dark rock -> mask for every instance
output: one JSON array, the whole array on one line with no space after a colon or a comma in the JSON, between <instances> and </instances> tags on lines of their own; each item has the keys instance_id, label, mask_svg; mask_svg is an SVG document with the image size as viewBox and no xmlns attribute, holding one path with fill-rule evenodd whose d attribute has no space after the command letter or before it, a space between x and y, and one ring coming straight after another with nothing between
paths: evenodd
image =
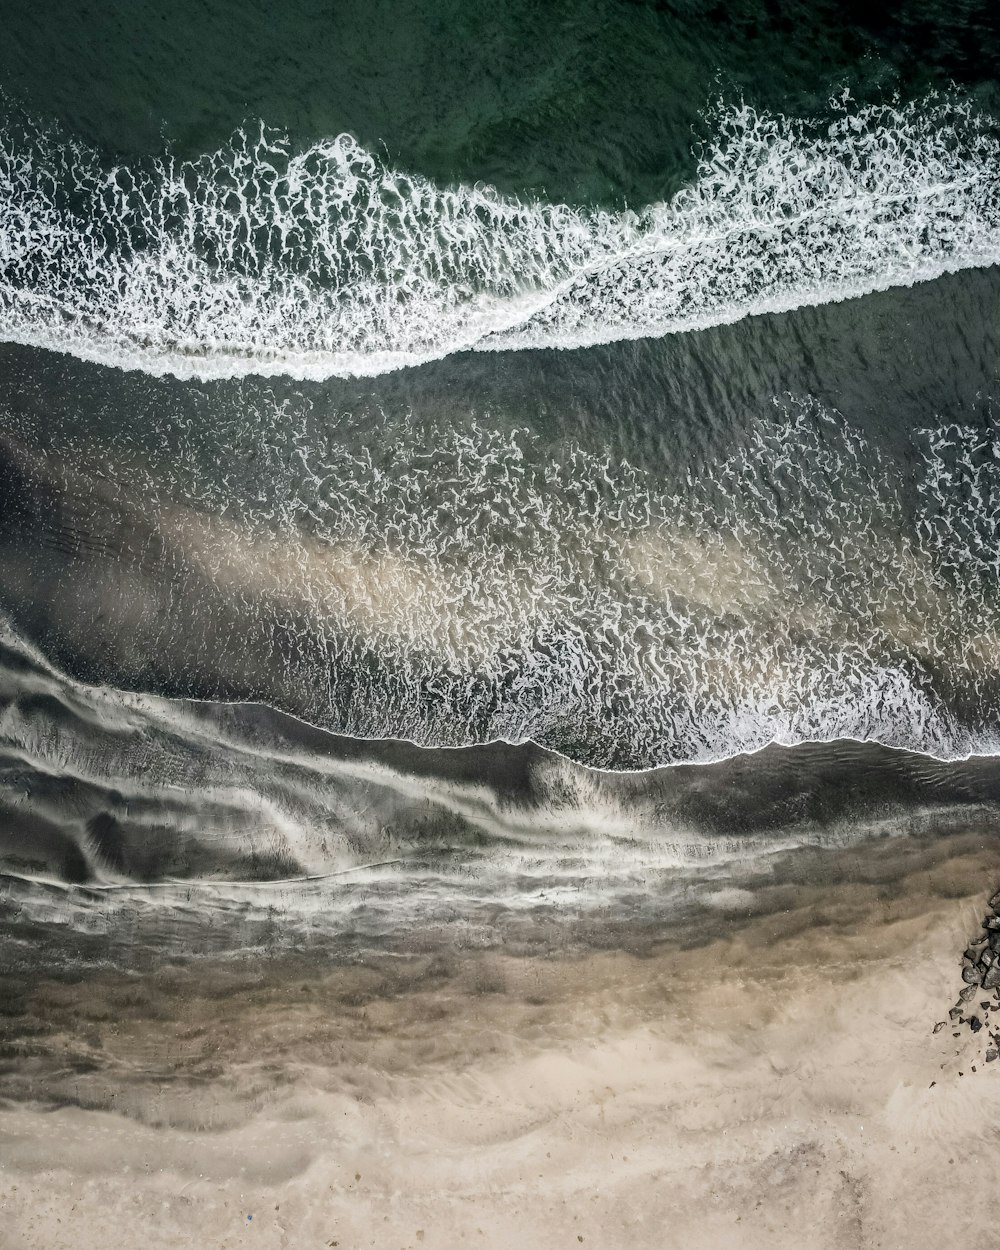
<instances>
[{"instance_id":1,"label":"dark rock","mask_svg":"<svg viewBox=\"0 0 1000 1250\"><path fill-rule=\"evenodd\" d=\"M981 1020L977 1017L972 1017L969 1021L969 1026L973 1033L978 1033L983 1026Z\"/></svg>"},{"instance_id":2,"label":"dark rock","mask_svg":"<svg viewBox=\"0 0 1000 1250\"><path fill-rule=\"evenodd\" d=\"M960 991L959 998L960 1002L968 1002L975 996L978 991L979 987L975 985L968 985Z\"/></svg>"},{"instance_id":3,"label":"dark rock","mask_svg":"<svg viewBox=\"0 0 1000 1250\"><path fill-rule=\"evenodd\" d=\"M992 949L988 947L981 954L979 962L983 968L988 968L995 962L996 956Z\"/></svg>"},{"instance_id":4,"label":"dark rock","mask_svg":"<svg viewBox=\"0 0 1000 1250\"><path fill-rule=\"evenodd\" d=\"M999 1053L997 1049L991 1047L986 1050L985 1059L987 1063L994 1062L997 1058Z\"/></svg>"},{"instance_id":5,"label":"dark rock","mask_svg":"<svg viewBox=\"0 0 1000 1250\"><path fill-rule=\"evenodd\" d=\"M953 1020L961 1018L962 1014L961 1008L955 1007L949 1010L949 1018Z\"/></svg>"},{"instance_id":6,"label":"dark rock","mask_svg":"<svg viewBox=\"0 0 1000 1250\"><path fill-rule=\"evenodd\" d=\"M946 1021L942 1021L936 1023L933 1028L932 1032L936 1034L942 1030L946 1025Z\"/></svg>"},{"instance_id":7,"label":"dark rock","mask_svg":"<svg viewBox=\"0 0 1000 1250\"><path fill-rule=\"evenodd\" d=\"M983 988L990 989L1000 986L1000 964L995 963L987 972L982 981ZM965 977L963 972L963 979L969 980Z\"/></svg>"},{"instance_id":8,"label":"dark rock","mask_svg":"<svg viewBox=\"0 0 1000 1250\"><path fill-rule=\"evenodd\" d=\"M1000 930L990 932L988 940L989 944L989 947L995 954L1000 953Z\"/></svg>"},{"instance_id":9,"label":"dark rock","mask_svg":"<svg viewBox=\"0 0 1000 1250\"><path fill-rule=\"evenodd\" d=\"M973 967L965 966L962 971L962 977L965 982L972 985L984 985L987 989L994 985L1000 985L1000 968L992 968L986 974L987 978L993 977L996 973L996 979L990 982L990 985L986 985L986 981L978 970Z\"/></svg>"},{"instance_id":10,"label":"dark rock","mask_svg":"<svg viewBox=\"0 0 1000 1250\"><path fill-rule=\"evenodd\" d=\"M1000 909L1000 890L989 900L988 906L995 911Z\"/></svg>"},{"instance_id":11,"label":"dark rock","mask_svg":"<svg viewBox=\"0 0 1000 1250\"><path fill-rule=\"evenodd\" d=\"M988 916L983 923L983 928L991 931L1000 930L1000 916L994 915L992 916Z\"/></svg>"}]
</instances>

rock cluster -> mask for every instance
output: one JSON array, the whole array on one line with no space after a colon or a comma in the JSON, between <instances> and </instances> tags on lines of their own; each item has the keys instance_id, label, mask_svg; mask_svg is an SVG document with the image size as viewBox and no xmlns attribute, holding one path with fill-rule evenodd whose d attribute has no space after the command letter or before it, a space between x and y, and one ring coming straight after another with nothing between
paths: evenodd
<instances>
[{"instance_id":1,"label":"rock cluster","mask_svg":"<svg viewBox=\"0 0 1000 1250\"><path fill-rule=\"evenodd\" d=\"M1000 891L990 899L989 906L990 910L983 922L984 935L970 944L964 953L962 977L967 984L989 990L1000 988L1000 913Z\"/></svg>"},{"instance_id":2,"label":"rock cluster","mask_svg":"<svg viewBox=\"0 0 1000 1250\"><path fill-rule=\"evenodd\" d=\"M1000 1026L1000 891L989 900L987 914L982 923L983 935L972 941L963 954L962 979L966 983L949 1015L952 1027L957 1030L966 1025L974 1035L985 1029L989 1042L985 1054L986 1063L994 1062L1000 1055L1000 1028L990 1029L991 1013L995 1015ZM948 1022L942 1021L933 1026L935 1034L946 1027ZM977 1004L972 1001L985 991L991 996L981 999ZM961 1032L955 1031L952 1036L958 1038Z\"/></svg>"}]
</instances>

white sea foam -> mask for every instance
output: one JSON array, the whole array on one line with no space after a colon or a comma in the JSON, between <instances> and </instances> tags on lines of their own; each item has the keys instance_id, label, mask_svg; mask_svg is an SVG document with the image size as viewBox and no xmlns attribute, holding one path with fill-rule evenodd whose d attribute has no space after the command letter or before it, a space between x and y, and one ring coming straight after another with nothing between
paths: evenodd
<instances>
[{"instance_id":1,"label":"white sea foam","mask_svg":"<svg viewBox=\"0 0 1000 1250\"><path fill-rule=\"evenodd\" d=\"M823 125L767 115L745 105L714 116L716 139L701 153L693 183L668 202L620 213L514 201L484 186L444 188L385 166L347 135L294 154L286 140L263 127L238 133L229 147L191 162L163 158L130 168L104 165L96 154L11 117L0 133L0 338L69 352L105 364L206 379L248 374L371 375L468 349L567 348L696 328L912 283L1000 259L1000 145L988 125L965 104L930 98L914 105L855 108L846 99Z\"/></svg>"}]
</instances>

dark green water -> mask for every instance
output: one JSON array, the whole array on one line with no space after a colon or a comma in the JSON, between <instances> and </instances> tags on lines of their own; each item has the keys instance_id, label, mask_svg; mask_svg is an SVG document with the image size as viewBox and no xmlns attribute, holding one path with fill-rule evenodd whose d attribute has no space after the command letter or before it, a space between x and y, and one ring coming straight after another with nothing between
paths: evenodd
<instances>
[{"instance_id":1,"label":"dark green water","mask_svg":"<svg viewBox=\"0 0 1000 1250\"><path fill-rule=\"evenodd\" d=\"M180 0L135 4L123 0L53 1L42 6L4 5L0 85L34 112L108 154L130 158L159 151L167 141L188 157L217 148L243 122L260 118L288 133L300 147L348 130L368 149L385 150L391 163L437 181L488 182L504 190L558 200L640 205L665 198L690 177L692 136L706 137L704 107L717 94L790 115L813 115L847 86L860 99L911 98L956 83L986 108L997 105L995 66L1000 55L1000 28L994 6L980 0L952 4L907 0L872 5L794 0L559 0L543 4L522 0L483 5L437 0L401 5L390 0L290 0L278 9L262 0Z\"/></svg>"}]
</instances>

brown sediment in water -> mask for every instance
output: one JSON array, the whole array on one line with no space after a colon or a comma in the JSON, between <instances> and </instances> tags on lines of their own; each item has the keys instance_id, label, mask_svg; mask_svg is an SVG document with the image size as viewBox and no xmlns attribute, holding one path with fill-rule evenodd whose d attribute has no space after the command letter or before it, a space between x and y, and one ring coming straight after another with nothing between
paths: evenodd
<instances>
[{"instance_id":1,"label":"brown sediment in water","mask_svg":"<svg viewBox=\"0 0 1000 1250\"><path fill-rule=\"evenodd\" d=\"M966 835L940 840L887 839L841 852L858 870L833 885L778 885L752 896L719 891L718 922L697 941L665 941L650 950L530 959L450 949L416 958L337 967L301 957L191 962L139 978L112 971L5 981L0 1159L0 1244L6 1249L142 1245L146 1247L536 1247L561 1246L722 1248L925 1246L982 1233L982 1199L997 1181L1000 1063L985 1064L986 1031L939 1029L960 987L960 952L976 933L1000 868L1000 839Z\"/></svg>"}]
</instances>

